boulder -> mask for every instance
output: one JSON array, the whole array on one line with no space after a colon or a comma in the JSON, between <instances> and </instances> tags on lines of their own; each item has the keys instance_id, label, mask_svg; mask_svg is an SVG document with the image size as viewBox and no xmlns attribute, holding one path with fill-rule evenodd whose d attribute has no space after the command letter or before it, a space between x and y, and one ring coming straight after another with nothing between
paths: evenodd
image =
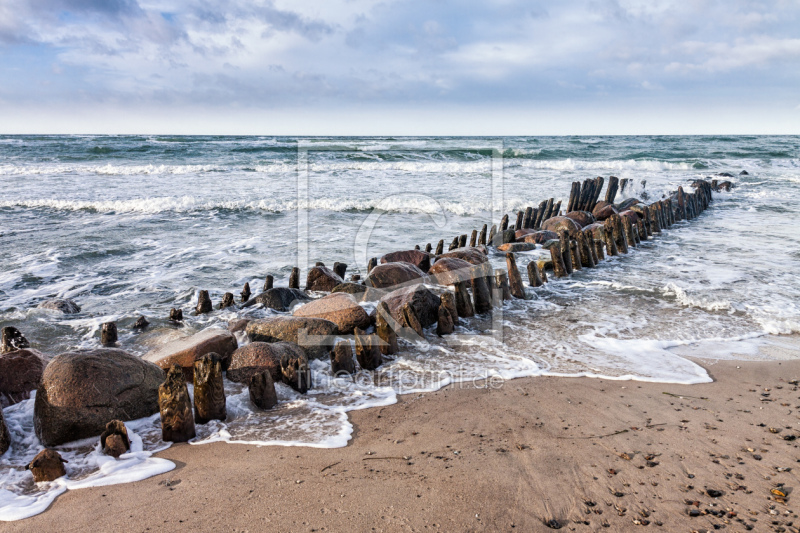
<instances>
[{"instance_id":1,"label":"boulder","mask_svg":"<svg viewBox=\"0 0 800 533\"><path fill-rule=\"evenodd\" d=\"M36 434L43 445L52 446L76 440L100 435L110 420L133 420L149 416L159 411L158 390L164 378L163 369L134 355L119 349L104 348L100 349L62 353L55 357L45 369L35 397L34 410L34 426Z\"/></svg>"},{"instance_id":2,"label":"boulder","mask_svg":"<svg viewBox=\"0 0 800 533\"><path fill-rule=\"evenodd\" d=\"M615 214L617 214L617 210L610 203L603 201L599 201L595 206L592 213L595 218L599 221L603 221Z\"/></svg>"},{"instance_id":3,"label":"boulder","mask_svg":"<svg viewBox=\"0 0 800 533\"><path fill-rule=\"evenodd\" d=\"M509 243L501 245L497 247L498 250L504 252L509 252L513 253L518 252L524 252L534 250L537 246L533 243L529 243L524 242L520 243Z\"/></svg>"},{"instance_id":4,"label":"boulder","mask_svg":"<svg viewBox=\"0 0 800 533\"><path fill-rule=\"evenodd\" d=\"M344 293L334 293L313 301L299 307L292 314L297 317L303 317L320 318L331 321L337 325L339 334L351 334L356 327L363 329L369 328L370 320L368 313L356 301L351 295Z\"/></svg>"},{"instance_id":5,"label":"boulder","mask_svg":"<svg viewBox=\"0 0 800 533\"><path fill-rule=\"evenodd\" d=\"M36 350L30 349L21 349L0 355L0 406L5 407L29 399L30 391L36 390L41 380L47 361L44 355Z\"/></svg>"},{"instance_id":6,"label":"boulder","mask_svg":"<svg viewBox=\"0 0 800 533\"><path fill-rule=\"evenodd\" d=\"M55 298L40 303L37 307L43 309L57 311L66 314L73 314L81 312L81 308L77 303L70 299L62 298Z\"/></svg>"},{"instance_id":7,"label":"boulder","mask_svg":"<svg viewBox=\"0 0 800 533\"><path fill-rule=\"evenodd\" d=\"M633 198L628 198L619 203L615 205L615 209L620 213L631 208L631 207L640 203L639 199Z\"/></svg>"},{"instance_id":8,"label":"boulder","mask_svg":"<svg viewBox=\"0 0 800 533\"><path fill-rule=\"evenodd\" d=\"M590 213L586 211L570 211L565 216L575 221L582 228L597 221L595 217Z\"/></svg>"},{"instance_id":9,"label":"boulder","mask_svg":"<svg viewBox=\"0 0 800 533\"><path fill-rule=\"evenodd\" d=\"M485 247L467 247L454 250L440 255L436 257L437 262L443 258L455 258L460 259L475 265L487 262L489 261Z\"/></svg>"},{"instance_id":10,"label":"boulder","mask_svg":"<svg viewBox=\"0 0 800 533\"><path fill-rule=\"evenodd\" d=\"M431 264L431 254L417 250L407 250L388 253L380 258L380 263L383 264L397 262L403 262L411 264L419 268L422 272L427 273Z\"/></svg>"},{"instance_id":11,"label":"boulder","mask_svg":"<svg viewBox=\"0 0 800 533\"><path fill-rule=\"evenodd\" d=\"M227 330L233 333L244 331L247 325L250 321L250 319L231 319L227 324Z\"/></svg>"},{"instance_id":12,"label":"boulder","mask_svg":"<svg viewBox=\"0 0 800 533\"><path fill-rule=\"evenodd\" d=\"M277 316L251 321L246 328L247 334L251 341L268 342L276 342L283 341L296 344L305 350L309 358L320 358L327 357L332 347L337 329L336 324L327 320L318 318ZM304 337L307 335L316 337L309 339Z\"/></svg>"},{"instance_id":13,"label":"boulder","mask_svg":"<svg viewBox=\"0 0 800 533\"><path fill-rule=\"evenodd\" d=\"M249 300L240 307L244 308L259 304L265 307L279 311L286 311L292 307L298 302L302 302L309 301L311 298L301 290L282 287L277 287L266 290L255 297Z\"/></svg>"},{"instance_id":14,"label":"boulder","mask_svg":"<svg viewBox=\"0 0 800 533\"><path fill-rule=\"evenodd\" d=\"M635 211L631 210L627 210L620 213L620 217L629 219L633 225L637 224L640 218L638 214Z\"/></svg>"},{"instance_id":15,"label":"boulder","mask_svg":"<svg viewBox=\"0 0 800 533\"><path fill-rule=\"evenodd\" d=\"M444 257L440 257L429 270L429 276L435 280L439 285L451 285L461 281L465 281L471 283L471 273L472 263L456 257Z\"/></svg>"},{"instance_id":16,"label":"boulder","mask_svg":"<svg viewBox=\"0 0 800 533\"><path fill-rule=\"evenodd\" d=\"M401 262L393 262L379 265L373 268L366 279L365 284L370 287L381 288L390 288L409 283L422 283L425 273L417 267L409 263Z\"/></svg>"},{"instance_id":17,"label":"boulder","mask_svg":"<svg viewBox=\"0 0 800 533\"><path fill-rule=\"evenodd\" d=\"M307 277L306 290L311 291L329 292L337 285L345 281L333 271L323 266L315 266L309 270Z\"/></svg>"},{"instance_id":18,"label":"boulder","mask_svg":"<svg viewBox=\"0 0 800 533\"><path fill-rule=\"evenodd\" d=\"M542 229L548 231L556 232L557 233L561 230L566 230L571 238L576 238L577 234L582 228L582 226L572 219L567 217L559 216L548 219L542 223Z\"/></svg>"},{"instance_id":19,"label":"boulder","mask_svg":"<svg viewBox=\"0 0 800 533\"><path fill-rule=\"evenodd\" d=\"M543 231L539 230L541 231L536 231L527 235L523 239L525 243L538 244L542 244L547 241L554 239L558 239L558 234L552 231Z\"/></svg>"},{"instance_id":20,"label":"boulder","mask_svg":"<svg viewBox=\"0 0 800 533\"><path fill-rule=\"evenodd\" d=\"M440 304L440 298L428 289L422 286L418 285L396 290L385 296L381 301L386 303L393 318L405 327L409 326L406 321L403 311L403 305L409 304L420 323L423 328L430 326L438 321L438 308Z\"/></svg>"},{"instance_id":21,"label":"boulder","mask_svg":"<svg viewBox=\"0 0 800 533\"><path fill-rule=\"evenodd\" d=\"M527 235L532 234L537 232L537 230L529 228L522 228L524 229L519 229L515 231L515 240L519 242L522 242Z\"/></svg>"},{"instance_id":22,"label":"boulder","mask_svg":"<svg viewBox=\"0 0 800 533\"><path fill-rule=\"evenodd\" d=\"M156 364L164 370L168 370L173 364L181 367L188 381L192 381L194 370L194 362L205 354L216 353L221 357L223 369L227 369L232 354L239 347L236 338L230 331L217 328L210 328L195 334L169 342L145 354L142 359Z\"/></svg>"},{"instance_id":23,"label":"boulder","mask_svg":"<svg viewBox=\"0 0 800 533\"><path fill-rule=\"evenodd\" d=\"M383 290L370 287L357 283L349 282L345 282L336 286L331 292L334 293L344 293L352 295L357 301L377 301L387 293Z\"/></svg>"},{"instance_id":24,"label":"boulder","mask_svg":"<svg viewBox=\"0 0 800 533\"><path fill-rule=\"evenodd\" d=\"M297 356L304 350L292 342L252 342L234 351L230 365L227 371L227 378L234 382L247 383L253 375L263 372L269 372L273 381L281 381L280 361L285 354L293 354Z\"/></svg>"},{"instance_id":25,"label":"boulder","mask_svg":"<svg viewBox=\"0 0 800 533\"><path fill-rule=\"evenodd\" d=\"M514 229L507 229L499 232L492 237L490 244L493 246L497 246L514 241L516 233Z\"/></svg>"}]
</instances>

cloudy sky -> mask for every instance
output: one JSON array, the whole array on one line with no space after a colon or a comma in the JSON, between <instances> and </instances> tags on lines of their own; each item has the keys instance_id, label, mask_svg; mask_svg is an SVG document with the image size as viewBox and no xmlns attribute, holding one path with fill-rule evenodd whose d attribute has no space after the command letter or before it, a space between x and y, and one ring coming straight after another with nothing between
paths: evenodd
<instances>
[{"instance_id":1,"label":"cloudy sky","mask_svg":"<svg viewBox=\"0 0 800 533\"><path fill-rule=\"evenodd\" d=\"M0 132L122 132L310 134L465 134L676 133L800 133L800 2L796 0L566 0L557 2L501 0L462 1L274 0L0 0Z\"/></svg>"}]
</instances>

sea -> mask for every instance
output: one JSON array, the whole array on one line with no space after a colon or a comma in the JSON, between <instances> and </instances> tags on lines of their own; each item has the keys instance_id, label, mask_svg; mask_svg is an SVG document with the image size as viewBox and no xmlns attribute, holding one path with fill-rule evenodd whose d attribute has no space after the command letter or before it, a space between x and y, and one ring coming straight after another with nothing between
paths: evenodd
<instances>
[{"instance_id":1,"label":"sea","mask_svg":"<svg viewBox=\"0 0 800 533\"><path fill-rule=\"evenodd\" d=\"M198 316L192 312L200 290L208 290L215 306L227 291L238 295L245 283L257 294L270 274L278 286L287 286L292 267L301 268L301 281L314 263L347 263L347 275L366 275L367 260L394 251L426 247L492 224L551 197L566 206L572 182L603 176L628 180L617 197L652 202L696 179L730 180L732 190L713 193L712 206L693 221L681 221L627 253L528 291L526 300L508 300L491 315L462 320L452 338L440 338L429 328L424 341L400 343L401 352L379 369L346 379L331 377L329 361L312 361L315 387L304 396L278 383L279 406L263 412L251 406L246 387L226 381L228 420L200 426L193 446L208 443L326 447L345 447L352 433L347 411L391 404L402 394L423 394L446 386L499 388L512 378L544 375L691 384L712 380L697 360L786 358L800 356L792 341L800 331L800 136L427 137L115 136L4 136L0 138L0 326L18 327L37 350L52 356L69 350L98 348L100 324L115 320L119 329L119 347L139 356L170 340L241 318L257 318L281 313L257 308L229 308ZM127 423L132 439L132 450L118 459L103 456L95 438L56 447L68 461L66 478L35 485L24 467L42 448L33 431L32 399L3 409L13 445L0 459L0 520L17 520L42 512L65 490L138 480L171 470L175 464L153 455L171 444L161 440L159 415ZM83 309L72 316L36 308L39 303L53 297L73 298ZM524 281L527 263L543 254L538 250L516 254ZM179 326L166 320L172 307L183 309L185 320ZM151 323L143 332L131 328L140 315ZM491 253L494 268L506 268L503 254Z\"/></svg>"}]
</instances>

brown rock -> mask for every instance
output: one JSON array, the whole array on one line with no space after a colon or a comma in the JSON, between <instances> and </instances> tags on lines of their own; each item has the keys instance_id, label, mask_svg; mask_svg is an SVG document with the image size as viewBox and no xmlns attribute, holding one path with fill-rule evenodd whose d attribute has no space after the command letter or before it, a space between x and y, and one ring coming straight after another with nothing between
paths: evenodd
<instances>
[{"instance_id":1,"label":"brown rock","mask_svg":"<svg viewBox=\"0 0 800 533\"><path fill-rule=\"evenodd\" d=\"M377 301L387 293L385 291L357 283L351 282L345 282L336 286L331 292L334 293L344 293L352 295L357 301Z\"/></svg>"},{"instance_id":2,"label":"brown rock","mask_svg":"<svg viewBox=\"0 0 800 533\"><path fill-rule=\"evenodd\" d=\"M423 283L424 279L425 273L414 265L402 262L393 262L379 265L373 268L366 279L365 284L370 287L381 288L392 288L407 284Z\"/></svg>"},{"instance_id":3,"label":"brown rock","mask_svg":"<svg viewBox=\"0 0 800 533\"><path fill-rule=\"evenodd\" d=\"M79 352L70 352L59 354L46 367L36 394L34 408L34 427L38 438L47 447L101 434L109 420L134 420L148 416L158 411L158 389L163 379L164 372L158 367L122 350L106 348Z\"/></svg>"},{"instance_id":4,"label":"brown rock","mask_svg":"<svg viewBox=\"0 0 800 533\"><path fill-rule=\"evenodd\" d=\"M6 452L9 448L11 443L11 439L3 414L2 409L0 409L0 456Z\"/></svg>"},{"instance_id":5,"label":"brown rock","mask_svg":"<svg viewBox=\"0 0 800 533\"><path fill-rule=\"evenodd\" d=\"M570 237L575 238L576 234L582 229L582 226L572 219L567 217L556 216L546 220L542 224L542 229L546 231L552 231L557 233L561 230L566 230Z\"/></svg>"},{"instance_id":6,"label":"brown rock","mask_svg":"<svg viewBox=\"0 0 800 533\"><path fill-rule=\"evenodd\" d=\"M81 308L77 303L70 299L60 298L55 298L40 303L37 307L43 309L57 311L66 314L75 314L80 312Z\"/></svg>"},{"instance_id":7,"label":"brown rock","mask_svg":"<svg viewBox=\"0 0 800 533\"><path fill-rule=\"evenodd\" d=\"M351 295L344 293L333 293L324 297L301 306L294 311L293 316L302 317L321 318L336 323L339 334L351 334L356 327L363 329L369 328L370 320L368 313L356 301Z\"/></svg>"},{"instance_id":8,"label":"brown rock","mask_svg":"<svg viewBox=\"0 0 800 533\"><path fill-rule=\"evenodd\" d=\"M34 458L25 468L31 471L35 482L50 482L66 475L64 464L68 462L61 457L59 453L52 449L44 449L35 456Z\"/></svg>"},{"instance_id":9,"label":"brown rock","mask_svg":"<svg viewBox=\"0 0 800 533\"><path fill-rule=\"evenodd\" d=\"M38 386L47 363L45 356L36 350L30 349L21 349L0 355L0 404L3 408L30 398L30 391L36 390Z\"/></svg>"},{"instance_id":10,"label":"brown rock","mask_svg":"<svg viewBox=\"0 0 800 533\"><path fill-rule=\"evenodd\" d=\"M268 410L274 407L278 402L277 395L273 378L269 371L264 371L252 375L249 381L249 394L251 402L259 408L264 410Z\"/></svg>"},{"instance_id":11,"label":"brown rock","mask_svg":"<svg viewBox=\"0 0 800 533\"><path fill-rule=\"evenodd\" d=\"M451 285L461 281L471 283L471 271L473 263L454 257L446 257L442 256L430 267L429 274L439 285Z\"/></svg>"},{"instance_id":12,"label":"brown rock","mask_svg":"<svg viewBox=\"0 0 800 533\"><path fill-rule=\"evenodd\" d=\"M437 262L443 258L454 258L461 259L474 265L484 263L489 261L485 247L479 247L470 247L457 249L440 255L436 258Z\"/></svg>"},{"instance_id":13,"label":"brown rock","mask_svg":"<svg viewBox=\"0 0 800 533\"><path fill-rule=\"evenodd\" d=\"M282 287L271 288L261 293L241 306L244 308L260 304L267 308L273 309L279 311L286 311L290 309L295 305L312 299L302 290Z\"/></svg>"},{"instance_id":14,"label":"brown rock","mask_svg":"<svg viewBox=\"0 0 800 533\"><path fill-rule=\"evenodd\" d=\"M497 249L498 251L515 253L516 252L523 252L533 250L536 248L536 244L523 242L521 243L509 243L498 246Z\"/></svg>"},{"instance_id":15,"label":"brown rock","mask_svg":"<svg viewBox=\"0 0 800 533\"><path fill-rule=\"evenodd\" d=\"M335 323L319 318L278 316L251 321L246 328L247 334L251 341L270 342L284 341L296 344L304 349L309 358L315 359L327 357L333 345L337 327Z\"/></svg>"},{"instance_id":16,"label":"brown rock","mask_svg":"<svg viewBox=\"0 0 800 533\"><path fill-rule=\"evenodd\" d=\"M386 254L380 258L380 263L383 264L397 262L403 262L411 264L420 269L423 273L427 273L431 265L431 254L417 250L408 250L406 251L399 251Z\"/></svg>"},{"instance_id":17,"label":"brown rock","mask_svg":"<svg viewBox=\"0 0 800 533\"><path fill-rule=\"evenodd\" d=\"M229 331L217 328L210 328L196 334L169 342L145 354L142 358L159 366L167 371L173 364L178 364L183 370L189 382L193 379L194 367L194 362L205 354L212 353L217 353L222 361L223 369L227 369L232 353L239 347L235 336Z\"/></svg>"},{"instance_id":18,"label":"brown rock","mask_svg":"<svg viewBox=\"0 0 800 533\"><path fill-rule=\"evenodd\" d=\"M537 232L537 230L530 228L525 228L521 229L517 229L515 232L515 239L520 242L522 242L526 236Z\"/></svg>"},{"instance_id":19,"label":"brown rock","mask_svg":"<svg viewBox=\"0 0 800 533\"><path fill-rule=\"evenodd\" d=\"M565 216L573 220L581 226L581 228L585 227L596 222L595 217L590 213L586 211L570 211Z\"/></svg>"},{"instance_id":20,"label":"brown rock","mask_svg":"<svg viewBox=\"0 0 800 533\"><path fill-rule=\"evenodd\" d=\"M592 213L597 221L603 221L615 214L617 214L617 210L610 203L603 201L599 201L595 206Z\"/></svg>"},{"instance_id":21,"label":"brown rock","mask_svg":"<svg viewBox=\"0 0 800 533\"><path fill-rule=\"evenodd\" d=\"M410 326L405 321L402 309L405 304L410 304L423 329L432 325L438 320L438 308L440 304L440 298L428 289L420 285L394 290L380 301L386 303L390 313L393 318L405 327Z\"/></svg>"},{"instance_id":22,"label":"brown rock","mask_svg":"<svg viewBox=\"0 0 800 533\"><path fill-rule=\"evenodd\" d=\"M343 283L343 279L333 271L323 266L316 266L308 271L307 279L306 290L312 291L329 292L336 286Z\"/></svg>"},{"instance_id":23,"label":"brown rock","mask_svg":"<svg viewBox=\"0 0 800 533\"><path fill-rule=\"evenodd\" d=\"M250 321L250 319L233 319L228 322L227 327L228 331L234 333L244 331L247 325Z\"/></svg>"},{"instance_id":24,"label":"brown rock","mask_svg":"<svg viewBox=\"0 0 800 533\"><path fill-rule=\"evenodd\" d=\"M286 354L297 356L303 352L302 348L292 342L253 342L237 349L232 355L230 365L227 371L227 378L234 382L247 383L254 374L268 371L275 382L281 381L280 360Z\"/></svg>"},{"instance_id":25,"label":"brown rock","mask_svg":"<svg viewBox=\"0 0 800 533\"><path fill-rule=\"evenodd\" d=\"M538 244L543 244L549 240L558 239L558 234L552 231L548 231L538 230L540 231L535 231L526 235L523 240L525 243Z\"/></svg>"}]
</instances>

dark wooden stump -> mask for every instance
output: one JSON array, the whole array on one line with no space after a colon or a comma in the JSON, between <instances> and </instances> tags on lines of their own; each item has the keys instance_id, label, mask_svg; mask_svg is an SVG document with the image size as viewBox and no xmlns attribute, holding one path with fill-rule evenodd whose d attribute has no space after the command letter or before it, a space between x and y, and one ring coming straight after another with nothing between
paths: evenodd
<instances>
[{"instance_id":1,"label":"dark wooden stump","mask_svg":"<svg viewBox=\"0 0 800 533\"><path fill-rule=\"evenodd\" d=\"M438 309L437 314L438 315L436 332L438 336L441 336L451 334L454 332L454 326L451 314L444 306L440 305Z\"/></svg>"},{"instance_id":2,"label":"dark wooden stump","mask_svg":"<svg viewBox=\"0 0 800 533\"><path fill-rule=\"evenodd\" d=\"M527 266L528 277L529 281L529 286L534 287L538 287L542 285L543 281L536 260L529 262Z\"/></svg>"},{"instance_id":3,"label":"dark wooden stump","mask_svg":"<svg viewBox=\"0 0 800 533\"><path fill-rule=\"evenodd\" d=\"M508 280L507 272L502 269L497 269L494 271L495 277L495 287L497 288L500 299L505 300L510 300L512 296L511 294L509 281Z\"/></svg>"},{"instance_id":4,"label":"dark wooden stump","mask_svg":"<svg viewBox=\"0 0 800 533\"><path fill-rule=\"evenodd\" d=\"M182 309L176 308L171 308L169 318L169 320L175 322L179 322L183 321L183 314Z\"/></svg>"},{"instance_id":5,"label":"dark wooden stump","mask_svg":"<svg viewBox=\"0 0 800 533\"><path fill-rule=\"evenodd\" d=\"M219 309L224 309L235 305L234 298L233 294L227 291L223 296L222 300L219 305Z\"/></svg>"},{"instance_id":6,"label":"dark wooden stump","mask_svg":"<svg viewBox=\"0 0 800 533\"><path fill-rule=\"evenodd\" d=\"M300 350L299 352L293 352L285 353L280 359L281 377L282 381L298 392L305 394L313 385L311 372L305 351Z\"/></svg>"},{"instance_id":7,"label":"dark wooden stump","mask_svg":"<svg viewBox=\"0 0 800 533\"><path fill-rule=\"evenodd\" d=\"M515 257L513 253L506 253L506 260L508 273L508 277L511 294L514 298L525 299L525 292L521 277L516 262Z\"/></svg>"},{"instance_id":8,"label":"dark wooden stump","mask_svg":"<svg viewBox=\"0 0 800 533\"><path fill-rule=\"evenodd\" d=\"M356 372L351 344L349 340L338 340L330 354L331 369L334 376L349 375Z\"/></svg>"},{"instance_id":9,"label":"dark wooden stump","mask_svg":"<svg viewBox=\"0 0 800 533\"><path fill-rule=\"evenodd\" d=\"M223 379L222 361L219 355L215 353L207 353L194 361L194 415L195 423L204 424L212 420L219 420L224 421L227 417L226 402Z\"/></svg>"},{"instance_id":10,"label":"dark wooden stump","mask_svg":"<svg viewBox=\"0 0 800 533\"><path fill-rule=\"evenodd\" d=\"M455 298L457 313L458 317L471 317L475 314L469 294L466 287L466 282L461 281L454 284L455 294Z\"/></svg>"},{"instance_id":11,"label":"dark wooden stump","mask_svg":"<svg viewBox=\"0 0 800 533\"><path fill-rule=\"evenodd\" d=\"M240 295L241 297L241 303L245 303L249 300L251 295L252 295L250 287L249 282L246 282Z\"/></svg>"},{"instance_id":12,"label":"dark wooden stump","mask_svg":"<svg viewBox=\"0 0 800 533\"><path fill-rule=\"evenodd\" d=\"M265 410L271 409L278 404L278 400L274 382L270 371L264 371L253 374L250 379L248 385L250 399L253 404L260 409Z\"/></svg>"},{"instance_id":13,"label":"dark wooden stump","mask_svg":"<svg viewBox=\"0 0 800 533\"><path fill-rule=\"evenodd\" d=\"M108 322L101 324L101 344L105 346L112 346L116 344L118 340L118 332L116 323L112 322Z\"/></svg>"},{"instance_id":14,"label":"dark wooden stump","mask_svg":"<svg viewBox=\"0 0 800 533\"><path fill-rule=\"evenodd\" d=\"M195 424L192 409L192 405L182 370L178 365L173 365L167 373L166 380L159 388L159 404L162 427L162 440L174 442L185 442L195 437Z\"/></svg>"},{"instance_id":15,"label":"dark wooden stump","mask_svg":"<svg viewBox=\"0 0 800 533\"><path fill-rule=\"evenodd\" d=\"M568 275L561 251L560 245L553 243L549 248L551 254L551 258L553 266L553 273L556 278L562 278Z\"/></svg>"},{"instance_id":16,"label":"dark wooden stump","mask_svg":"<svg viewBox=\"0 0 800 533\"><path fill-rule=\"evenodd\" d=\"M199 290L198 301L196 307L196 314L203 314L211 312L213 310L213 306L207 290Z\"/></svg>"},{"instance_id":17,"label":"dark wooden stump","mask_svg":"<svg viewBox=\"0 0 800 533\"><path fill-rule=\"evenodd\" d=\"M508 228L509 218L507 214L502 217L500 225L500 231L504 231Z\"/></svg>"},{"instance_id":18,"label":"dark wooden stump","mask_svg":"<svg viewBox=\"0 0 800 533\"><path fill-rule=\"evenodd\" d=\"M473 299L474 303L473 307L475 314L482 314L491 311L492 307L492 296L490 287L486 282L486 277L478 274L472 279L473 289ZM481 266L479 265L475 268L473 268L473 273Z\"/></svg>"},{"instance_id":19,"label":"dark wooden stump","mask_svg":"<svg viewBox=\"0 0 800 533\"><path fill-rule=\"evenodd\" d=\"M295 289L299 289L300 287L299 285L300 271L298 267L293 267L289 279L289 288Z\"/></svg>"},{"instance_id":20,"label":"dark wooden stump","mask_svg":"<svg viewBox=\"0 0 800 533\"><path fill-rule=\"evenodd\" d=\"M373 257L368 261L367 270L368 275L374 267L375 268L378 264L378 259Z\"/></svg>"},{"instance_id":21,"label":"dark wooden stump","mask_svg":"<svg viewBox=\"0 0 800 533\"><path fill-rule=\"evenodd\" d=\"M569 243L569 237L566 230L558 230L560 251L566 274L569 275L573 272L572 256Z\"/></svg>"},{"instance_id":22,"label":"dark wooden stump","mask_svg":"<svg viewBox=\"0 0 800 533\"><path fill-rule=\"evenodd\" d=\"M380 351L384 355L391 355L398 352L397 335L391 324L396 323L393 318L386 302L380 302L377 307L376 314L376 332L381 341Z\"/></svg>"},{"instance_id":23,"label":"dark wooden stump","mask_svg":"<svg viewBox=\"0 0 800 533\"><path fill-rule=\"evenodd\" d=\"M4 353L18 350L19 349L25 349L30 347L30 343L18 329L11 326L7 326L2 329L2 340L0 344L0 353Z\"/></svg>"},{"instance_id":24,"label":"dark wooden stump","mask_svg":"<svg viewBox=\"0 0 800 533\"><path fill-rule=\"evenodd\" d=\"M484 224L481 230L479 235L478 244L481 245L485 246L487 243L487 224Z\"/></svg>"},{"instance_id":25,"label":"dark wooden stump","mask_svg":"<svg viewBox=\"0 0 800 533\"><path fill-rule=\"evenodd\" d=\"M445 252L444 251L443 246L444 248L444 240L440 239L438 243L435 251L435 255L440 255Z\"/></svg>"},{"instance_id":26,"label":"dark wooden stump","mask_svg":"<svg viewBox=\"0 0 800 533\"><path fill-rule=\"evenodd\" d=\"M274 284L274 277L271 275L267 275L265 279L265 282L262 289L262 292L273 288Z\"/></svg>"},{"instance_id":27,"label":"dark wooden stump","mask_svg":"<svg viewBox=\"0 0 800 533\"><path fill-rule=\"evenodd\" d=\"M623 225L624 234L626 242L629 247L635 247L637 243L636 242L633 232L633 227L630 218L626 217L621 217Z\"/></svg>"},{"instance_id":28,"label":"dark wooden stump","mask_svg":"<svg viewBox=\"0 0 800 533\"><path fill-rule=\"evenodd\" d=\"M489 234L487 244L493 242L494 238L497 233L497 227L496 225L492 225Z\"/></svg>"},{"instance_id":29,"label":"dark wooden stump","mask_svg":"<svg viewBox=\"0 0 800 533\"><path fill-rule=\"evenodd\" d=\"M526 208L522 227L524 229L528 229L532 227L532 222L533 208L530 206Z\"/></svg>"},{"instance_id":30,"label":"dark wooden stump","mask_svg":"<svg viewBox=\"0 0 800 533\"><path fill-rule=\"evenodd\" d=\"M348 266L347 264L338 262L334 262L333 267L333 269L334 273L344 280Z\"/></svg>"},{"instance_id":31,"label":"dark wooden stump","mask_svg":"<svg viewBox=\"0 0 800 533\"><path fill-rule=\"evenodd\" d=\"M364 331L356 327L354 332L356 349L356 358L361 368L365 370L376 370L383 362L377 335L369 335Z\"/></svg>"},{"instance_id":32,"label":"dark wooden stump","mask_svg":"<svg viewBox=\"0 0 800 533\"><path fill-rule=\"evenodd\" d=\"M149 325L149 321L143 316L140 315L134 324L133 327L134 330L140 330L145 329Z\"/></svg>"}]
</instances>

